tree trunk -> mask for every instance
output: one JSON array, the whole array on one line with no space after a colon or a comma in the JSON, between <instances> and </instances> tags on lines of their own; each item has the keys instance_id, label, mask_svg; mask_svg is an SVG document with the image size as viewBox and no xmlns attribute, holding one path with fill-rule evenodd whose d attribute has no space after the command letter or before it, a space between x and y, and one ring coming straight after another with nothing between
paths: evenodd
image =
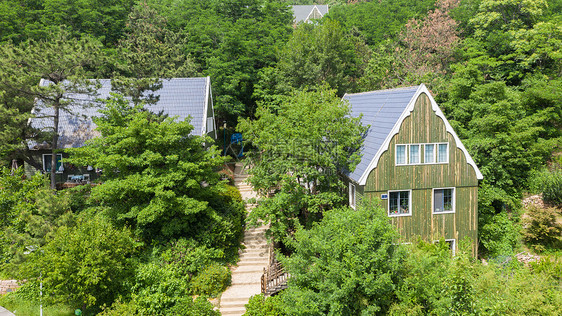
<instances>
[{"instance_id":1,"label":"tree trunk","mask_svg":"<svg viewBox=\"0 0 562 316\"><path fill-rule=\"evenodd\" d=\"M51 162L50 179L51 189L56 190L56 152L58 145L58 139L59 121L60 105L60 101L61 97L57 97L53 105L54 111L54 119L53 124L54 130L51 147Z\"/></svg>"}]
</instances>

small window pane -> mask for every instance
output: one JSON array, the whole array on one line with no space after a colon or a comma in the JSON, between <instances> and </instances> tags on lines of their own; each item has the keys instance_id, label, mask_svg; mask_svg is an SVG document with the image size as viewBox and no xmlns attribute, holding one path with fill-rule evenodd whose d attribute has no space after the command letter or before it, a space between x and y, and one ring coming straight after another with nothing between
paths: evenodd
<instances>
[{"instance_id":1,"label":"small window pane","mask_svg":"<svg viewBox=\"0 0 562 316\"><path fill-rule=\"evenodd\" d=\"M402 164L406 164L406 145L397 145L396 148L396 163L397 165Z\"/></svg>"},{"instance_id":2,"label":"small window pane","mask_svg":"<svg viewBox=\"0 0 562 316\"><path fill-rule=\"evenodd\" d=\"M419 151L420 145L410 145L410 164L416 164L420 162L420 149Z\"/></svg>"},{"instance_id":3,"label":"small window pane","mask_svg":"<svg viewBox=\"0 0 562 316\"><path fill-rule=\"evenodd\" d=\"M425 155L424 159L424 163L435 163L435 145L433 144L426 144L424 149L425 151L424 155Z\"/></svg>"},{"instance_id":4,"label":"small window pane","mask_svg":"<svg viewBox=\"0 0 562 316\"><path fill-rule=\"evenodd\" d=\"M435 189L434 192L434 213L447 212L452 212L454 211L453 206L453 189Z\"/></svg>"},{"instance_id":5,"label":"small window pane","mask_svg":"<svg viewBox=\"0 0 562 316\"><path fill-rule=\"evenodd\" d=\"M52 155L50 154L44 154L43 157L43 164L45 172L47 172L47 173L51 171L51 160ZM62 154L57 154L56 157L56 173L62 173L62 168L61 170L62 162Z\"/></svg>"},{"instance_id":6,"label":"small window pane","mask_svg":"<svg viewBox=\"0 0 562 316\"><path fill-rule=\"evenodd\" d=\"M440 163L444 163L448 162L448 155L447 157L448 151L448 144L439 144L438 147L438 162Z\"/></svg>"},{"instance_id":7,"label":"small window pane","mask_svg":"<svg viewBox=\"0 0 562 316\"><path fill-rule=\"evenodd\" d=\"M409 191L401 191L397 192L389 192L389 215L397 215L408 214L410 213L409 206Z\"/></svg>"},{"instance_id":8,"label":"small window pane","mask_svg":"<svg viewBox=\"0 0 562 316\"><path fill-rule=\"evenodd\" d=\"M453 210L453 190L451 189L444 189L443 192L443 208L445 212L452 212Z\"/></svg>"},{"instance_id":9,"label":"small window pane","mask_svg":"<svg viewBox=\"0 0 562 316\"><path fill-rule=\"evenodd\" d=\"M350 207L354 208L355 210L356 204L356 190L355 185L350 183L349 188L349 201Z\"/></svg>"},{"instance_id":10,"label":"small window pane","mask_svg":"<svg viewBox=\"0 0 562 316\"><path fill-rule=\"evenodd\" d=\"M389 197L389 212L392 216L393 214L395 215L399 214L399 209L398 205L399 199L399 192L390 192Z\"/></svg>"}]
</instances>

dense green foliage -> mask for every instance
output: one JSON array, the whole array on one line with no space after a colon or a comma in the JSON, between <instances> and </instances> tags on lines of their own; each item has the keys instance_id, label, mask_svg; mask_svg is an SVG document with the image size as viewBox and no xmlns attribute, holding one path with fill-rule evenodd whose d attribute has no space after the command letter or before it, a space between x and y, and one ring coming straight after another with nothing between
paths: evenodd
<instances>
[{"instance_id":1,"label":"dense green foliage","mask_svg":"<svg viewBox=\"0 0 562 316\"><path fill-rule=\"evenodd\" d=\"M297 233L296 239L300 246L308 250L301 253L297 251L292 258L284 260L293 278L288 288L276 296L264 299L260 296L253 297L247 306L247 315L256 316L279 315L482 315L514 315L525 314L556 315L561 313L562 294L558 289L562 284L560 276L562 265L561 259L545 258L527 266L503 256L504 261L490 262L485 264L473 259L471 254L462 250L453 257L446 243L428 244L422 241L412 245L398 245L390 243L393 230L382 214L378 221L371 211L351 221L354 225L350 225L350 218L355 216L356 212L345 211L337 214L344 219L326 219L311 230L302 234ZM394 273L392 278L378 278L376 283L367 288L360 286L369 282L377 272L374 259L388 258L389 262L379 262L384 265L393 265L383 270L388 273ZM375 226L387 230L387 234L373 235L364 232ZM388 248L394 248L394 258L388 252ZM364 243L370 244L371 248L362 250ZM362 243L353 243L358 239L365 238ZM367 291L378 287L378 292Z\"/></svg>"},{"instance_id":2,"label":"dense green foliage","mask_svg":"<svg viewBox=\"0 0 562 316\"><path fill-rule=\"evenodd\" d=\"M127 228L119 229L114 228L106 219L100 216L96 216L78 220L75 226L62 226L56 230L47 244L30 254L30 259L19 268L27 279L34 276L33 282L29 282L24 286L37 286L36 282L40 276L44 287L49 290L45 292L43 297L47 302L58 303L64 303L76 306L101 306L105 304L111 304L121 293L125 293L130 282L133 271L133 263L131 257L137 245L132 234Z\"/></svg>"},{"instance_id":3,"label":"dense green foliage","mask_svg":"<svg viewBox=\"0 0 562 316\"><path fill-rule=\"evenodd\" d=\"M270 224L275 239L281 241L288 231L293 231L297 225L308 227L316 220L321 217L323 212L332 208L342 202L344 195L343 178L339 170L352 170L358 162L357 150L361 145L365 128L358 124L359 119L349 117L350 109L348 104L342 101L335 95L335 91L324 86L315 91L297 90L282 98L280 104L274 102L261 104L256 113L257 120L241 120L238 128L253 145L260 149L250 157L253 167L250 171L251 176L249 180L253 187L265 196L275 190L273 197L262 199L250 215L254 222L261 219Z\"/></svg>"},{"instance_id":4,"label":"dense green foliage","mask_svg":"<svg viewBox=\"0 0 562 316\"><path fill-rule=\"evenodd\" d=\"M387 219L384 210L373 205L359 207L355 212L347 207L325 211L323 220L308 230L301 229L296 232L291 244L295 251L290 257L279 258L291 276L288 289L282 293L286 314L291 315L372 315L387 311L391 303L405 253L398 246L398 235Z\"/></svg>"},{"instance_id":5,"label":"dense green foliage","mask_svg":"<svg viewBox=\"0 0 562 316\"><path fill-rule=\"evenodd\" d=\"M357 81L361 77L364 63L368 57L369 51L362 39L347 32L337 22L329 20L320 25L306 24L299 24L294 31L292 36L289 40L277 53L278 61L275 67L265 68L260 74L260 81L257 87L256 96L267 100L273 98L276 94L285 95L294 89L319 86L325 82L341 96L347 92L354 92L357 88Z\"/></svg>"},{"instance_id":6,"label":"dense green foliage","mask_svg":"<svg viewBox=\"0 0 562 316\"><path fill-rule=\"evenodd\" d=\"M562 170L560 167L556 167L555 169L551 171L546 168L539 170L532 174L530 181L531 189L536 193L542 194L544 201L553 205L562 206Z\"/></svg>"},{"instance_id":7,"label":"dense green foliage","mask_svg":"<svg viewBox=\"0 0 562 316\"><path fill-rule=\"evenodd\" d=\"M75 156L68 162L78 165L91 165L103 170L102 184L92 189L92 197L108 216L120 224L130 225L148 240L162 236L167 238L180 236L188 232L190 227L212 222L217 216L207 200L217 195L219 177L213 170L224 163L224 159L212 148L205 150L203 145L206 140L200 136L185 137L194 129L187 121L177 122L172 118L160 118L140 107L131 107L123 97L114 96L106 102L106 108L100 111L104 116L95 120L102 137L91 140L86 146L68 151Z\"/></svg>"},{"instance_id":8,"label":"dense green foliage","mask_svg":"<svg viewBox=\"0 0 562 316\"><path fill-rule=\"evenodd\" d=\"M295 275L306 275L278 298L253 298L247 312L252 315L348 313L433 314L560 314L560 260L552 257L523 268L511 256L522 246L521 237L536 250L556 253L560 249L559 212L552 209L521 209L519 201L525 191L542 194L546 202L560 205L560 171L546 168L558 154L562 133L562 0L425 0L421 1L267 0L104 0L0 0L0 166L17 159L41 170L41 164L30 156L27 139L57 145L57 130L34 130L27 124L33 105L63 110L72 102L71 93L92 90L85 79L112 78L118 91L138 105L153 103L150 93L159 88L160 78L210 75L219 127L225 122L231 133L241 117L239 128L256 149L251 184L265 196L251 215L270 223L273 236L296 254L285 261ZM230 281L225 265L236 258L244 222L244 209L238 190L221 182L217 171L224 161L206 139L188 136L192 126L130 107L122 96L113 96L98 124L102 136L74 153L73 163L103 168L103 185L56 192L49 189L41 175L26 179L21 171L0 170L0 276L28 279L21 291L2 298L2 302L38 302L38 276L43 275L46 303L72 308L81 307L108 315L153 315L176 314L217 315L204 297L193 300L191 295L216 296ZM339 98L345 93L414 85L426 83L484 175L479 192L479 255L493 259L488 266L473 261L464 252L452 259L444 247L422 244L413 246L395 267L378 259L390 255L387 235L365 236L362 229L387 230L375 214L364 215L372 221L362 223L347 211L339 216L351 224L347 231L333 217L345 201L340 170L353 170L363 130ZM327 18L293 28L289 4L331 4ZM54 85L38 87L40 79L50 79ZM391 277L370 279L374 270ZM292 244L284 237L296 234ZM310 262L322 262L325 271ZM368 263L381 269L364 269ZM372 245L370 253L361 244Z\"/></svg>"},{"instance_id":9,"label":"dense green foliage","mask_svg":"<svg viewBox=\"0 0 562 316\"><path fill-rule=\"evenodd\" d=\"M216 171L225 161L205 137L189 135L193 128L188 122L158 116L142 109L142 105L129 104L122 96L114 95L102 110L103 116L96 120L100 136L91 140L86 146L72 151L70 161L77 164L93 165L103 169L102 183L92 187L88 186L62 191L56 194L45 186L44 178L40 175L27 180L20 169L11 174L6 168L2 170L2 224L1 246L3 262L0 266L4 275L28 281L21 290L11 294L16 302L22 300L38 301L38 284L41 280L45 288L44 302L48 304L63 303L97 313L106 305L106 314L129 310L133 314L167 315L170 311L180 314L215 315L205 297L219 295L230 282L230 272L224 264L236 259L242 235L245 211L238 191L222 182ZM194 302L190 295L203 295Z\"/></svg>"}]
</instances>

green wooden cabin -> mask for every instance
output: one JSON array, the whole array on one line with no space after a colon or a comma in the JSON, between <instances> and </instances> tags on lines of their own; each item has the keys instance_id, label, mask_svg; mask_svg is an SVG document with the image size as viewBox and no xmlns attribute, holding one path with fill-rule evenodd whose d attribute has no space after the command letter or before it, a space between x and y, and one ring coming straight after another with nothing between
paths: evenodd
<instances>
[{"instance_id":1,"label":"green wooden cabin","mask_svg":"<svg viewBox=\"0 0 562 316\"><path fill-rule=\"evenodd\" d=\"M471 240L473 253L477 254L478 210L478 181L482 179L482 174L456 134L424 84L414 87L376 91L354 94L347 94L343 97L350 102L353 116L363 115L362 124L370 126L365 138L362 150L362 159L354 171L349 174L349 202L353 208L360 199L374 200L379 201L386 211L391 221L398 229L405 243L420 237L431 242L444 238L455 252L459 242L467 238Z\"/></svg>"}]
</instances>

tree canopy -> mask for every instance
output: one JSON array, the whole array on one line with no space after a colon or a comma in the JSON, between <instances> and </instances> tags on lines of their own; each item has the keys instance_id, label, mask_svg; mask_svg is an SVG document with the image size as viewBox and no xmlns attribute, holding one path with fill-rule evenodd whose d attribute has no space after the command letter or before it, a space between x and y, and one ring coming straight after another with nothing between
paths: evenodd
<instances>
[{"instance_id":1,"label":"tree canopy","mask_svg":"<svg viewBox=\"0 0 562 316\"><path fill-rule=\"evenodd\" d=\"M335 91L323 86L316 91L296 90L278 103L262 103L256 113L257 120L241 120L238 128L257 150L251 158L252 165L250 181L253 187L265 196L272 194L272 198L263 199L251 214L254 219L260 218L269 223L277 239L281 239L287 231L295 230L295 220L308 227L314 221L322 216L322 212L334 207L343 201L343 179L342 170L353 170L359 159L358 150L362 143L362 136L366 129L359 124L359 118L350 118L350 106L335 95Z\"/></svg>"}]
</instances>

